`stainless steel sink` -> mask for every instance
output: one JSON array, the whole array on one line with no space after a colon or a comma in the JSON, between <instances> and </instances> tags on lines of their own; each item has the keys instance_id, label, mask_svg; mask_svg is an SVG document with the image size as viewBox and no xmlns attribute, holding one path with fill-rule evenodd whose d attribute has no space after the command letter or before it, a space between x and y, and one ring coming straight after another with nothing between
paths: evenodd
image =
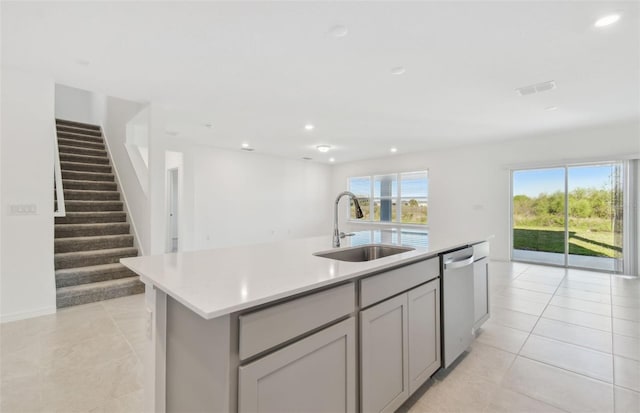
<instances>
[{"instance_id":1,"label":"stainless steel sink","mask_svg":"<svg viewBox=\"0 0 640 413\"><path fill-rule=\"evenodd\" d=\"M313 253L313 255L321 257L350 262L362 262L374 260L414 250L414 248L396 246L375 244L377 245L367 245L324 252Z\"/></svg>"}]
</instances>

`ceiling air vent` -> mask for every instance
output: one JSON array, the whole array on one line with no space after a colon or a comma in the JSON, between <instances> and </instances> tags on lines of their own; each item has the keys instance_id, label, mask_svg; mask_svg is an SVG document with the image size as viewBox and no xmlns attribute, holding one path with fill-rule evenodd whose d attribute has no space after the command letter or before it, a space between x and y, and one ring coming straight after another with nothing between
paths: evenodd
<instances>
[{"instance_id":1,"label":"ceiling air vent","mask_svg":"<svg viewBox=\"0 0 640 413\"><path fill-rule=\"evenodd\" d=\"M547 91L555 89L556 85L555 81L549 81L540 83L519 88L516 89L516 92L521 96L525 96Z\"/></svg>"}]
</instances>

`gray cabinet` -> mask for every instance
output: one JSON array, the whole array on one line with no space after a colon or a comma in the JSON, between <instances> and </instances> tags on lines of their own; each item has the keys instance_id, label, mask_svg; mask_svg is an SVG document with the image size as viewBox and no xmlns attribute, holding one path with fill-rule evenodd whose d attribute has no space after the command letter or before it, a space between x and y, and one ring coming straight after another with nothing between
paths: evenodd
<instances>
[{"instance_id":1,"label":"gray cabinet","mask_svg":"<svg viewBox=\"0 0 640 413\"><path fill-rule=\"evenodd\" d=\"M360 322L361 336L361 412L393 412L441 366L440 349L440 300L439 279L436 279L361 312Z\"/></svg>"},{"instance_id":2,"label":"gray cabinet","mask_svg":"<svg viewBox=\"0 0 640 413\"><path fill-rule=\"evenodd\" d=\"M276 413L293 412L356 412L356 370L355 321L352 317L283 348L244 366L239 369L238 412L272 412Z\"/></svg>"},{"instance_id":3,"label":"gray cabinet","mask_svg":"<svg viewBox=\"0 0 640 413\"><path fill-rule=\"evenodd\" d=\"M475 262L473 270L474 276L474 329L481 327L484 322L489 318L489 296L488 263L488 258L484 258Z\"/></svg>"},{"instance_id":4,"label":"gray cabinet","mask_svg":"<svg viewBox=\"0 0 640 413\"><path fill-rule=\"evenodd\" d=\"M376 305L360 313L361 343L361 410L366 413L373 412L394 412L409 396L408 379L408 302L406 293Z\"/></svg>"},{"instance_id":5,"label":"gray cabinet","mask_svg":"<svg viewBox=\"0 0 640 413\"><path fill-rule=\"evenodd\" d=\"M440 368L441 362L440 339L440 297L439 278L408 292L408 307L409 379L409 393L411 394L415 391L436 371Z\"/></svg>"}]
</instances>

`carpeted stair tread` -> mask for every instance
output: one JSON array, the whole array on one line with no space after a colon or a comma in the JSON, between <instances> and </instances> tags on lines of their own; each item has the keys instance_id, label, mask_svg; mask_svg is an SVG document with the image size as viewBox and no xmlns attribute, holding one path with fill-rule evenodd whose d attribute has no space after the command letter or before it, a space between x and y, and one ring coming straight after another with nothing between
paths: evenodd
<instances>
[{"instance_id":1,"label":"carpeted stair tread","mask_svg":"<svg viewBox=\"0 0 640 413\"><path fill-rule=\"evenodd\" d=\"M103 249L121 248L133 246L133 235L129 234L116 234L112 235L85 236L77 237L58 238L54 239L54 253L61 253L79 251L89 251Z\"/></svg>"},{"instance_id":2,"label":"carpeted stair tread","mask_svg":"<svg viewBox=\"0 0 640 413\"><path fill-rule=\"evenodd\" d=\"M66 211L71 212L79 212L102 211L123 211L123 201L97 201L75 200L65 200L65 205Z\"/></svg>"},{"instance_id":3,"label":"carpeted stair tread","mask_svg":"<svg viewBox=\"0 0 640 413\"><path fill-rule=\"evenodd\" d=\"M90 155L76 154L60 153L60 160L66 162L72 162L93 164L108 165L110 160L105 156L94 156Z\"/></svg>"},{"instance_id":4,"label":"carpeted stair tread","mask_svg":"<svg viewBox=\"0 0 640 413\"><path fill-rule=\"evenodd\" d=\"M63 179L62 181L64 190L76 190L99 191L117 191L117 184L114 182L99 181L81 180L77 180Z\"/></svg>"},{"instance_id":5,"label":"carpeted stair tread","mask_svg":"<svg viewBox=\"0 0 640 413\"><path fill-rule=\"evenodd\" d=\"M94 190L74 189L70 189L64 188L64 184L63 184L65 200L77 200L100 201L114 200L116 201L120 200L120 193L116 190Z\"/></svg>"},{"instance_id":6,"label":"carpeted stair tread","mask_svg":"<svg viewBox=\"0 0 640 413\"><path fill-rule=\"evenodd\" d=\"M64 238L90 236L109 235L128 234L130 227L129 223L123 222L118 223L98 223L76 224L56 224L54 230L55 234L55 238Z\"/></svg>"},{"instance_id":7,"label":"carpeted stair tread","mask_svg":"<svg viewBox=\"0 0 640 413\"><path fill-rule=\"evenodd\" d=\"M90 124L74 121L62 119L56 119L56 125L71 126L87 129L94 130L100 130L100 126L96 125Z\"/></svg>"},{"instance_id":8,"label":"carpeted stair tread","mask_svg":"<svg viewBox=\"0 0 640 413\"><path fill-rule=\"evenodd\" d=\"M107 264L90 266L65 269L55 271L56 285L57 288L98 282L114 279L120 279L130 277L136 277L136 274L120 263L115 263L111 264Z\"/></svg>"},{"instance_id":9,"label":"carpeted stair tread","mask_svg":"<svg viewBox=\"0 0 640 413\"><path fill-rule=\"evenodd\" d=\"M63 132L57 132L58 138L67 139L73 140L79 143L83 142L96 144L100 144L104 145L104 141L102 137L88 135L84 135L75 133Z\"/></svg>"},{"instance_id":10,"label":"carpeted stair tread","mask_svg":"<svg viewBox=\"0 0 640 413\"><path fill-rule=\"evenodd\" d=\"M111 165L100 165L88 163L75 162L61 161L60 163L62 171L75 171L92 172L107 173L111 173Z\"/></svg>"},{"instance_id":11,"label":"carpeted stair tread","mask_svg":"<svg viewBox=\"0 0 640 413\"><path fill-rule=\"evenodd\" d=\"M72 133L90 136L102 137L102 134L100 130L91 129L69 125L57 124L57 131L59 132Z\"/></svg>"},{"instance_id":12,"label":"carpeted stair tread","mask_svg":"<svg viewBox=\"0 0 640 413\"><path fill-rule=\"evenodd\" d=\"M103 181L110 182L114 182L115 178L114 174L110 173L98 173L87 171L70 171L62 170L62 179L80 180Z\"/></svg>"},{"instance_id":13,"label":"carpeted stair tread","mask_svg":"<svg viewBox=\"0 0 640 413\"><path fill-rule=\"evenodd\" d=\"M74 146L66 145L59 145L59 152L61 155L64 154L71 155L69 154L80 155L85 155L99 157L107 157L107 153L106 150L95 149L83 147Z\"/></svg>"},{"instance_id":14,"label":"carpeted stair tread","mask_svg":"<svg viewBox=\"0 0 640 413\"><path fill-rule=\"evenodd\" d=\"M110 280L58 288L57 291L57 307L59 308L115 298L144 292L144 284L140 282L138 276Z\"/></svg>"},{"instance_id":15,"label":"carpeted stair tread","mask_svg":"<svg viewBox=\"0 0 640 413\"><path fill-rule=\"evenodd\" d=\"M104 142L101 143L97 142L92 142L72 139L68 139L58 136L58 144L63 146L79 148L83 148L101 150L105 150Z\"/></svg>"},{"instance_id":16,"label":"carpeted stair tread","mask_svg":"<svg viewBox=\"0 0 640 413\"><path fill-rule=\"evenodd\" d=\"M67 224L90 223L122 222L126 222L126 213L122 211L102 211L80 212L71 212L67 211L65 217L55 217L55 224Z\"/></svg>"},{"instance_id":17,"label":"carpeted stair tread","mask_svg":"<svg viewBox=\"0 0 640 413\"><path fill-rule=\"evenodd\" d=\"M54 254L55 266L56 270L60 269L94 265L114 263L118 262L122 258L137 256L138 250L132 247L126 247L124 248L117 248L87 251L80 251L64 253L58 253Z\"/></svg>"}]
</instances>

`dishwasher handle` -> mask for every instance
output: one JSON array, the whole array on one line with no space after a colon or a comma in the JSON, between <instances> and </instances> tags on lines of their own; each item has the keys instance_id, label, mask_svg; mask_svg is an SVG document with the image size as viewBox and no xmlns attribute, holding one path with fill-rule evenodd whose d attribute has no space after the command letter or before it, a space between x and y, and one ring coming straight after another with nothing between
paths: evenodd
<instances>
[{"instance_id":1,"label":"dishwasher handle","mask_svg":"<svg viewBox=\"0 0 640 413\"><path fill-rule=\"evenodd\" d=\"M444 262L444 269L455 269L464 267L470 265L474 263L474 255L461 259L457 260L450 260L446 262Z\"/></svg>"}]
</instances>

